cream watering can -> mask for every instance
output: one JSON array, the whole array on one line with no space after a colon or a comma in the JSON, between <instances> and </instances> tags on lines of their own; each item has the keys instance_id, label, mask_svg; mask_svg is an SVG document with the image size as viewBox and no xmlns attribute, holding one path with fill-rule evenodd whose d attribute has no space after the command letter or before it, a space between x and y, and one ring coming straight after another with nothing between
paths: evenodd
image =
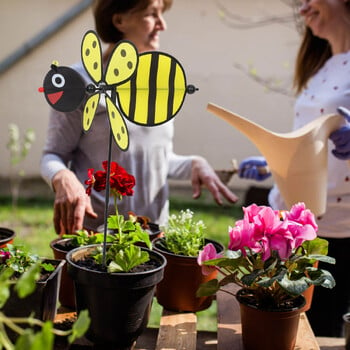
<instances>
[{"instance_id":1,"label":"cream watering can","mask_svg":"<svg viewBox=\"0 0 350 350\"><path fill-rule=\"evenodd\" d=\"M327 193L327 175L328 141L329 135L341 125L344 119L342 116L334 114L322 116L299 129L291 132L282 134L272 132L249 120L213 104L209 103L207 107L208 111L223 119L250 139L265 158L274 179L288 208L298 202L304 202L307 208L311 210L316 216L320 216L324 214L326 209Z\"/></svg>"}]
</instances>

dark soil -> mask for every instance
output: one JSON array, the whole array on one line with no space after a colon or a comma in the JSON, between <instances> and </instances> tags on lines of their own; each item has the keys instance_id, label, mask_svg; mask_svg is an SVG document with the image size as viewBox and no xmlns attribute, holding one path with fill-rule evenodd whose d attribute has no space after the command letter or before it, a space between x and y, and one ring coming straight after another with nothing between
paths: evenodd
<instances>
[{"instance_id":1,"label":"dark soil","mask_svg":"<svg viewBox=\"0 0 350 350\"><path fill-rule=\"evenodd\" d=\"M35 282L44 282L48 280L51 275L54 271L46 271L43 267L40 272L40 275L37 281ZM50 264L51 264L54 266L55 270L59 264L60 261L50 260L44 260L43 263ZM21 275L21 273L17 272L15 272L11 278L13 280L14 280L18 279Z\"/></svg>"},{"instance_id":2,"label":"dark soil","mask_svg":"<svg viewBox=\"0 0 350 350\"><path fill-rule=\"evenodd\" d=\"M87 257L84 259L82 259L74 262L78 265L94 271L107 272L107 268L102 266L101 264L97 264L95 260L93 258ZM142 272L152 270L158 268L160 265L159 261L150 259L152 260L135 267L131 270L128 272L131 273Z\"/></svg>"},{"instance_id":3,"label":"dark soil","mask_svg":"<svg viewBox=\"0 0 350 350\"><path fill-rule=\"evenodd\" d=\"M301 307L304 299L300 296L286 300L278 305L277 306L273 298L266 295L262 303L257 302L256 297L250 292L243 289L239 296L241 301L245 303L244 304L252 306L258 309L274 311L290 310Z\"/></svg>"},{"instance_id":4,"label":"dark soil","mask_svg":"<svg viewBox=\"0 0 350 350\"><path fill-rule=\"evenodd\" d=\"M0 240L6 239L12 236L15 233L11 230L6 228L0 227Z\"/></svg>"},{"instance_id":5,"label":"dark soil","mask_svg":"<svg viewBox=\"0 0 350 350\"><path fill-rule=\"evenodd\" d=\"M72 250L77 247L76 245L72 244L72 241L68 239L69 240L63 240L58 242L54 244L54 247L59 250L65 251L66 252L70 252L68 251Z\"/></svg>"}]
</instances>

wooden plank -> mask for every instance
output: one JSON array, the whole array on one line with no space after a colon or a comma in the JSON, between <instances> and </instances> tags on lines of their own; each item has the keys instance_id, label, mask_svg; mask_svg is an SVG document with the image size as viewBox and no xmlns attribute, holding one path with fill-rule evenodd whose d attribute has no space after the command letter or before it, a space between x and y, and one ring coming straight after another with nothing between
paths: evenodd
<instances>
[{"instance_id":1,"label":"wooden plank","mask_svg":"<svg viewBox=\"0 0 350 350\"><path fill-rule=\"evenodd\" d=\"M157 341L156 350L196 350L196 343L197 331L196 329L197 317L195 313L179 313L170 311L163 309L163 313L161 318Z\"/></svg>"},{"instance_id":2,"label":"wooden plank","mask_svg":"<svg viewBox=\"0 0 350 350\"><path fill-rule=\"evenodd\" d=\"M327 350L325 349L332 350L344 350L345 348L345 338L327 337L316 337L316 338L321 350Z\"/></svg>"},{"instance_id":3,"label":"wooden plank","mask_svg":"<svg viewBox=\"0 0 350 350\"><path fill-rule=\"evenodd\" d=\"M299 322L299 326L297 336L295 348L295 350L306 350L304 349L313 350L320 350L320 348L315 337L313 332L306 315L305 313L301 313Z\"/></svg>"},{"instance_id":4,"label":"wooden plank","mask_svg":"<svg viewBox=\"0 0 350 350\"><path fill-rule=\"evenodd\" d=\"M217 335L218 343L217 350L225 350L229 349L236 350L243 350L243 346L241 338L241 332L240 313L239 304L235 297L233 296L239 288L233 284L224 288L228 292L219 291L216 296L217 302L217 306L218 328Z\"/></svg>"}]
</instances>

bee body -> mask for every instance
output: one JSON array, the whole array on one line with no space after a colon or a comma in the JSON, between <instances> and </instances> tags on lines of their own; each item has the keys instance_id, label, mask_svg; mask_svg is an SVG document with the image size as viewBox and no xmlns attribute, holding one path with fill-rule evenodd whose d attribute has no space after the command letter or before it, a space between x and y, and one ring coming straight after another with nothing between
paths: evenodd
<instances>
[{"instance_id":1,"label":"bee body","mask_svg":"<svg viewBox=\"0 0 350 350\"><path fill-rule=\"evenodd\" d=\"M116 87L119 103L124 116L131 122L141 125L153 126L165 123L175 117L183 103L186 91L186 79L183 69L177 60L173 57L163 53L157 52L140 54L139 61L135 75L127 82Z\"/></svg>"}]
</instances>

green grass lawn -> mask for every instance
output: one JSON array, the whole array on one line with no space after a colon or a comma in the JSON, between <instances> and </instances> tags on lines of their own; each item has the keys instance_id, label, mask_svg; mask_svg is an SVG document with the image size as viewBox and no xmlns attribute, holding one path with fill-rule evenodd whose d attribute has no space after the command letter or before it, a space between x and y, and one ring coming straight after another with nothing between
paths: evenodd
<instances>
[{"instance_id":1,"label":"green grass lawn","mask_svg":"<svg viewBox=\"0 0 350 350\"><path fill-rule=\"evenodd\" d=\"M49 244L56 236L53 225L53 201L45 199L20 199L16 210L13 210L11 203L11 198L0 197L0 227L8 227L16 232L15 244L22 244L35 253L43 257L53 257ZM185 199L180 197L172 196L170 200L170 212L178 214L180 210L189 208L194 212L197 219L202 219L207 227L207 237L218 241L227 246L228 238L228 227L233 225L236 219L241 217L242 213L240 206L218 206L204 197L198 200ZM197 313L198 321L198 329L207 330L216 330L216 306L215 301L210 308ZM158 327L161 308L155 299L152 310L149 326Z\"/></svg>"}]
</instances>

